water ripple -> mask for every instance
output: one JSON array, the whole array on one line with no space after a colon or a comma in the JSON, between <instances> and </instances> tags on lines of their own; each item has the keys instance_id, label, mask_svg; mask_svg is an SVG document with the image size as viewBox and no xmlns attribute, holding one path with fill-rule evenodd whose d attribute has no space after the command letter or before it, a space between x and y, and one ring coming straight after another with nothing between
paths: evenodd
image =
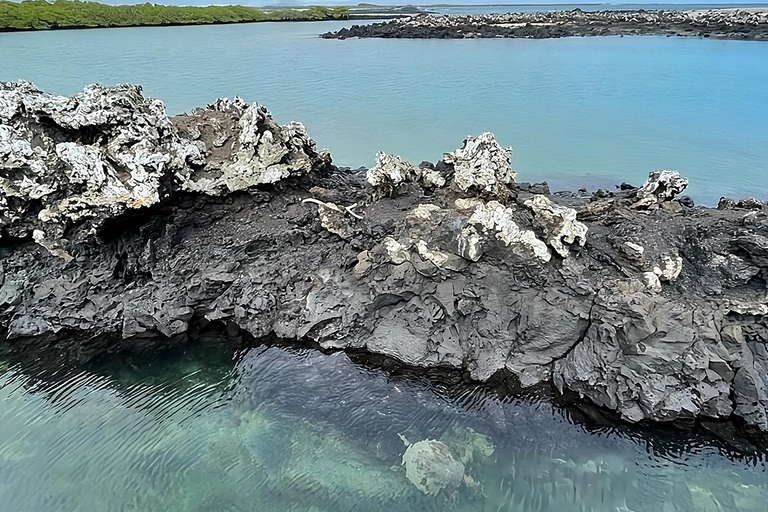
<instances>
[{"instance_id":1,"label":"water ripple","mask_svg":"<svg viewBox=\"0 0 768 512\"><path fill-rule=\"evenodd\" d=\"M705 438L677 434L671 442L641 429L587 429L571 421L567 412L545 399L505 396L485 387L460 383L457 375L444 372L409 372L404 369L356 363L343 353L325 354L311 349L262 346L228 357L224 347L204 347L145 357L120 355L107 358L87 369L34 370L18 365L0 367L0 501L8 511L212 511L235 510L264 512L307 511L317 512L370 511L537 511L657 511L672 501L678 511L758 510L768 496L768 461L764 458L748 460L728 458ZM427 497L408 481L401 463L406 446L403 438L411 442L440 438L464 464L467 481L458 490Z\"/></svg>"}]
</instances>

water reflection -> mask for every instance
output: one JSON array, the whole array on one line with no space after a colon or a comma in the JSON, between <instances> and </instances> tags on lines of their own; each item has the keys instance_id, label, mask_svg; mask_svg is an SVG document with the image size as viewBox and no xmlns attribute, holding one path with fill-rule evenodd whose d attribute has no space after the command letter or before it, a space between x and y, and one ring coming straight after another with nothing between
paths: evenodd
<instances>
[{"instance_id":1,"label":"water reflection","mask_svg":"<svg viewBox=\"0 0 768 512\"><path fill-rule=\"evenodd\" d=\"M282 347L258 347L232 355L218 346L201 346L151 357L113 356L87 368L41 371L0 362L0 502L5 510L42 511L301 511L324 512L393 510L490 512L529 511L764 511L768 496L768 463L764 455L750 460L730 459L705 439L677 434L671 450L659 451L670 443L639 429L591 432L570 420L567 412L544 400L504 397L481 386L461 384L453 374L424 375L392 372L353 363L346 354Z\"/></svg>"}]
</instances>

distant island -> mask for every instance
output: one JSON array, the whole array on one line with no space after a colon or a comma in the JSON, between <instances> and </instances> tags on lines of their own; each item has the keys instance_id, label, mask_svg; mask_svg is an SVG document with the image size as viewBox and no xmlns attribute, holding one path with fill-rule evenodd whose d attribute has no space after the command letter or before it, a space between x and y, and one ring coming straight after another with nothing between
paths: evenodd
<instances>
[{"instance_id":1,"label":"distant island","mask_svg":"<svg viewBox=\"0 0 768 512\"><path fill-rule=\"evenodd\" d=\"M108 5L95 2L86 2L63 0L51 2L44 0L25 0L21 2L0 1L0 31L17 31L59 29L183 25L241 23L271 21L301 21L344 20L349 18L349 7L328 7L312 6L299 8L263 9L235 5L195 7L171 6L146 3L133 5Z\"/></svg>"},{"instance_id":2,"label":"distant island","mask_svg":"<svg viewBox=\"0 0 768 512\"><path fill-rule=\"evenodd\" d=\"M467 15L421 15L379 23L347 27L320 35L324 38L335 39L359 38L464 39L487 38L524 38L537 39L582 36L614 36L647 35L680 36L750 40L768 40L768 8L693 10L607 10L587 12L577 8L569 11Z\"/></svg>"}]
</instances>

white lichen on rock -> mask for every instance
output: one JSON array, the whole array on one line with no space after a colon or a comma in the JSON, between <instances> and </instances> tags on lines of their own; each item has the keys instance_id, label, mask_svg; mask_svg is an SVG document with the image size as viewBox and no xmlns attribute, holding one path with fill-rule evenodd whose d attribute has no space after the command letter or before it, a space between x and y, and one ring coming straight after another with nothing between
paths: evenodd
<instances>
[{"instance_id":1,"label":"white lichen on rock","mask_svg":"<svg viewBox=\"0 0 768 512\"><path fill-rule=\"evenodd\" d=\"M543 195L536 195L523 203L533 212L533 225L543 231L546 242L563 258L569 257L569 246L575 243L581 246L585 244L588 229L586 225L576 219L576 210L558 205Z\"/></svg>"},{"instance_id":2,"label":"white lichen on rock","mask_svg":"<svg viewBox=\"0 0 768 512\"><path fill-rule=\"evenodd\" d=\"M493 134L487 131L476 138L468 135L462 147L450 153L445 153L443 161L454 166L454 173L453 182L459 190L466 191L473 189L494 195L499 193L501 189L510 183L514 182L516 174L510 166L511 154L511 148L504 148L496 140Z\"/></svg>"}]
</instances>

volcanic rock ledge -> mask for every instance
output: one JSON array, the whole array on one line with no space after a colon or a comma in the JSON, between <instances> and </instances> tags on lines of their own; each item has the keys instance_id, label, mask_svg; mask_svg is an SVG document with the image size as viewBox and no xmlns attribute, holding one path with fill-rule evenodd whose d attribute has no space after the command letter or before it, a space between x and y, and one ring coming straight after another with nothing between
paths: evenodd
<instances>
[{"instance_id":1,"label":"volcanic rock ledge","mask_svg":"<svg viewBox=\"0 0 768 512\"><path fill-rule=\"evenodd\" d=\"M543 13L516 13L460 16L442 15L423 15L380 23L354 26L322 34L321 37L330 39L365 38L457 38L461 39L482 38L531 38L536 39L578 36L613 36L646 35L689 36L726 39L757 40L768 40L768 11L716 10L696 11L609 10L590 12L575 9L570 11L555 11Z\"/></svg>"},{"instance_id":2,"label":"volcanic rock ledge","mask_svg":"<svg viewBox=\"0 0 768 512\"><path fill-rule=\"evenodd\" d=\"M151 349L180 343L207 326L220 326L228 335L312 340L329 349L364 349L415 366L460 368L481 382L495 375L515 377L524 387L550 382L621 414L628 421L736 417L757 432L768 433L768 208L758 200L722 200L719 209L695 208L677 197L688 181L673 171L652 172L644 186L586 196L550 192L545 184L517 183L508 152L489 134L473 137L438 162L414 165L382 152L371 170L349 171L332 166L329 154L318 151L301 124L277 125L263 106L224 99L189 114L168 119L160 101L144 99L138 86L91 87L71 98L47 95L28 83L0 83L0 337L10 350L85 360L105 351Z\"/></svg>"}]
</instances>

